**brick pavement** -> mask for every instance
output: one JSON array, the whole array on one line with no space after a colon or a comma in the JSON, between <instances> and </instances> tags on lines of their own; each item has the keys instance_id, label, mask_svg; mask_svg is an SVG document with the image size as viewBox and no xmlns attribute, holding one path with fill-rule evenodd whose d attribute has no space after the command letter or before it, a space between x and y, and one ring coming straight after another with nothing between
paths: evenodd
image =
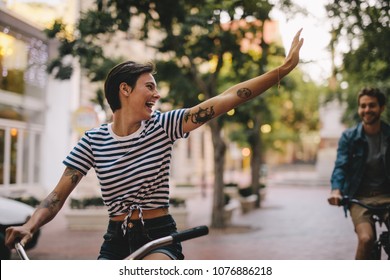
<instances>
[{"instance_id":1,"label":"brick pavement","mask_svg":"<svg viewBox=\"0 0 390 280\"><path fill-rule=\"evenodd\" d=\"M232 226L223 230L211 229L208 236L188 241L183 244L186 259L217 259L221 260L230 259L307 260L311 259L326 260L353 259L356 240L350 219L345 219L341 208L328 206L326 199L330 188L318 186L309 187L270 185L267 189L267 194L261 208L242 215L238 209L234 214ZM31 259L74 259L78 260L87 259L96 259L102 239L103 231L70 231L66 228L65 217L61 214L44 227L37 247L27 252ZM205 224L209 226L211 214L211 197L209 193L205 199L200 196L190 199L187 203L190 213L188 222L190 227Z\"/></svg>"}]
</instances>

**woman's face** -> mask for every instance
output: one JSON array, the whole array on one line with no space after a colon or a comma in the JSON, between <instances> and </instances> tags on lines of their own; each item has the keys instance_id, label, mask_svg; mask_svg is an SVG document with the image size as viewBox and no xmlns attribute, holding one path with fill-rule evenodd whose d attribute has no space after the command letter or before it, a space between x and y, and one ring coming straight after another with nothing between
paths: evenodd
<instances>
[{"instance_id":1,"label":"woman's face","mask_svg":"<svg viewBox=\"0 0 390 280\"><path fill-rule=\"evenodd\" d=\"M127 105L131 107L131 112L137 115L142 120L149 119L153 112L153 108L157 102L161 97L158 92L156 82L152 74L148 73L143 73L139 78L135 86L131 91L128 98L128 103Z\"/></svg>"}]
</instances>

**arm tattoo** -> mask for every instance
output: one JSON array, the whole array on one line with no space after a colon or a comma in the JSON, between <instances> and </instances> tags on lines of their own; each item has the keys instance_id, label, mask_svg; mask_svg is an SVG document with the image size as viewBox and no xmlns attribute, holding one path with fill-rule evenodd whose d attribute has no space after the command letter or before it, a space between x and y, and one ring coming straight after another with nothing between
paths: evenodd
<instances>
[{"instance_id":1,"label":"arm tattoo","mask_svg":"<svg viewBox=\"0 0 390 280\"><path fill-rule=\"evenodd\" d=\"M53 209L57 208L60 202L60 200L56 192L53 192L49 194L48 197L43 200L38 207L39 208L46 208L50 210L51 211L53 211Z\"/></svg>"},{"instance_id":2,"label":"arm tattoo","mask_svg":"<svg viewBox=\"0 0 390 280\"><path fill-rule=\"evenodd\" d=\"M252 91L248 88L242 88L237 91L237 96L243 99L247 99L248 98L252 95Z\"/></svg>"},{"instance_id":3,"label":"arm tattoo","mask_svg":"<svg viewBox=\"0 0 390 280\"><path fill-rule=\"evenodd\" d=\"M210 108L206 108L204 109L200 107L199 108L198 112L191 114L189 111L185 113L184 119L186 123L187 122L190 120L190 121L195 124L202 124L212 119L215 114L213 107L212 105Z\"/></svg>"},{"instance_id":4,"label":"arm tattoo","mask_svg":"<svg viewBox=\"0 0 390 280\"><path fill-rule=\"evenodd\" d=\"M78 171L77 171L74 169L67 167L64 173L64 176L68 176L72 178L71 179L72 184L77 184L77 183L79 180L79 175Z\"/></svg>"}]
</instances>

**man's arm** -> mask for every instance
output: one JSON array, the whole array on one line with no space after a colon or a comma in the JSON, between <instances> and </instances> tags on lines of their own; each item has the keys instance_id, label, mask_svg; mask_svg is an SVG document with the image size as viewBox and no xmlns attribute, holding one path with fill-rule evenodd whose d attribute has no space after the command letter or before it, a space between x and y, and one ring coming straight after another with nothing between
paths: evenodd
<instances>
[{"instance_id":1,"label":"man's arm","mask_svg":"<svg viewBox=\"0 0 390 280\"><path fill-rule=\"evenodd\" d=\"M69 195L77 185L81 179L83 175L78 171L69 167L66 167L64 172L55 188L41 203L28 221L23 226L7 228L6 233L5 243L9 248L13 248L15 241L20 241L23 246L31 239L33 235L39 228L53 219L61 209Z\"/></svg>"},{"instance_id":2,"label":"man's arm","mask_svg":"<svg viewBox=\"0 0 390 280\"><path fill-rule=\"evenodd\" d=\"M187 110L186 113L183 124L183 130L185 133L193 130L210 120L218 116L227 112L245 102L258 96L280 81L285 76L295 68L299 61L299 52L304 40L300 36L302 30L299 30L295 36L288 54L283 65L262 75L236 85L227 90L219 95L209 99Z\"/></svg>"},{"instance_id":3,"label":"man's arm","mask_svg":"<svg viewBox=\"0 0 390 280\"><path fill-rule=\"evenodd\" d=\"M328 199L329 204L334 205L340 205L343 194L342 190L345 182L346 175L346 171L349 159L348 154L348 144L349 142L345 133L343 133L340 139L338 144L337 155L334 168L332 173L331 180L331 189L332 187L331 193Z\"/></svg>"}]
</instances>

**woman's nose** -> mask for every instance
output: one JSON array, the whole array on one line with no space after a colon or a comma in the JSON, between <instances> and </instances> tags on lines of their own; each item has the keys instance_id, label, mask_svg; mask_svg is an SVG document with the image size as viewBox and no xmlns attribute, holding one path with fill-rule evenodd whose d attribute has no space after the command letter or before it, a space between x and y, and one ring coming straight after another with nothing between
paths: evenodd
<instances>
[{"instance_id":1,"label":"woman's nose","mask_svg":"<svg viewBox=\"0 0 390 280\"><path fill-rule=\"evenodd\" d=\"M158 90L155 90L153 94L153 97L157 98L155 99L160 99L161 96L160 95Z\"/></svg>"}]
</instances>

